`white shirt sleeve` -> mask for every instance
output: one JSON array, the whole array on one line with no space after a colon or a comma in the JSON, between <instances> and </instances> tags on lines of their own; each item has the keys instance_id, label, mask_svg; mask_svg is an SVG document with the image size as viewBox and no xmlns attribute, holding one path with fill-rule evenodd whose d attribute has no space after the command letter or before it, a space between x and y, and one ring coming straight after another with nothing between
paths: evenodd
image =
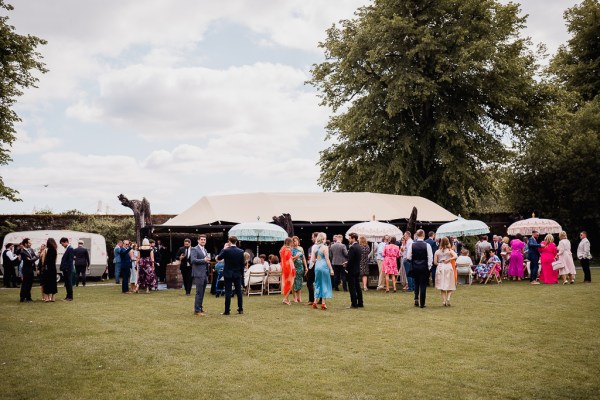
<instances>
[{"instance_id":1,"label":"white shirt sleeve","mask_svg":"<svg viewBox=\"0 0 600 400\"><path fill-rule=\"evenodd\" d=\"M406 253L406 257L408 260L412 260L412 241L407 244Z\"/></svg>"},{"instance_id":2,"label":"white shirt sleeve","mask_svg":"<svg viewBox=\"0 0 600 400\"><path fill-rule=\"evenodd\" d=\"M12 261L14 261L17 257L17 256L13 254L11 250L9 250L6 252L6 256Z\"/></svg>"},{"instance_id":3,"label":"white shirt sleeve","mask_svg":"<svg viewBox=\"0 0 600 400\"><path fill-rule=\"evenodd\" d=\"M431 246L429 243L425 243L427 244L428 264L429 269L431 269L433 262L433 255Z\"/></svg>"}]
</instances>

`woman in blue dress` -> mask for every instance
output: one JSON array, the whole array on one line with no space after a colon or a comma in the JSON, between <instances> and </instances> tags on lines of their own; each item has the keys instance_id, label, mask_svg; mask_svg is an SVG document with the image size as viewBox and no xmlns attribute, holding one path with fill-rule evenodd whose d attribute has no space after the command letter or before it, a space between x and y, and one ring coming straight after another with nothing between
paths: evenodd
<instances>
[{"instance_id":1,"label":"woman in blue dress","mask_svg":"<svg viewBox=\"0 0 600 400\"><path fill-rule=\"evenodd\" d=\"M326 238L326 233L320 232L317 236L315 244L312 248L311 258L315 263L315 302L312 303L312 308L316 309L319 298L322 302L321 307L323 310L327 310L325 299L332 298L332 289L331 278L334 274L330 261L328 248L325 244Z\"/></svg>"}]
</instances>

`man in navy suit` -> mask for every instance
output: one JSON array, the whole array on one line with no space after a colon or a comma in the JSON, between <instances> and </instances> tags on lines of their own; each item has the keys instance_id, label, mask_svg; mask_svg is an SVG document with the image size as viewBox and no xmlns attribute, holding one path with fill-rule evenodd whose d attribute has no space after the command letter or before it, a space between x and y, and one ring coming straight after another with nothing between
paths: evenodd
<instances>
[{"instance_id":1,"label":"man in navy suit","mask_svg":"<svg viewBox=\"0 0 600 400\"><path fill-rule=\"evenodd\" d=\"M74 252L72 247L71 247L67 238L64 237L60 239L60 243L65 249L64 253L61 260L60 269L62 271L65 282L66 296L64 300L69 302L73 300L73 285L72 276L74 268Z\"/></svg>"},{"instance_id":2,"label":"man in navy suit","mask_svg":"<svg viewBox=\"0 0 600 400\"><path fill-rule=\"evenodd\" d=\"M225 311L220 315L230 315L230 308L232 292L232 285L235 285L235 289L238 303L238 313L243 315L242 279L244 272L244 251L236 246L237 242L237 238L234 236L230 236L228 240L230 246L222 250L216 258L217 261L224 261L225 267L224 265L223 274L225 286Z\"/></svg>"},{"instance_id":3,"label":"man in navy suit","mask_svg":"<svg viewBox=\"0 0 600 400\"><path fill-rule=\"evenodd\" d=\"M35 263L39 258L31 248L32 244L29 238L25 238L22 242L22 248L19 254L23 263L22 272L22 282L20 292L20 302L32 302L31 294L31 290L33 282Z\"/></svg>"},{"instance_id":4,"label":"man in navy suit","mask_svg":"<svg viewBox=\"0 0 600 400\"><path fill-rule=\"evenodd\" d=\"M116 250L116 254L120 257L121 261L121 267L120 274L122 285L122 293L129 294L129 282L131 273L132 263L130 255L131 248L129 240L123 240L123 246Z\"/></svg>"},{"instance_id":5,"label":"man in navy suit","mask_svg":"<svg viewBox=\"0 0 600 400\"><path fill-rule=\"evenodd\" d=\"M539 231L533 231L531 236L528 242L528 258L530 262L530 284L540 284L537 280L539 265L540 254L539 251L540 245L537 240L539 236Z\"/></svg>"}]
</instances>

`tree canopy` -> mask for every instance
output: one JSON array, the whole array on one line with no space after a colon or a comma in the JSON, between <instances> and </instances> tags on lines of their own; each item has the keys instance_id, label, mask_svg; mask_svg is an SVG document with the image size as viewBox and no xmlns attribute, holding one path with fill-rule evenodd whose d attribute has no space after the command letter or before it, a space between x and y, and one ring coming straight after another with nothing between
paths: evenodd
<instances>
[{"instance_id":1,"label":"tree canopy","mask_svg":"<svg viewBox=\"0 0 600 400\"><path fill-rule=\"evenodd\" d=\"M23 89L36 86L38 78L33 75L32 71L47 72L45 65L41 62L42 56L36 50L39 45L45 45L46 41L34 36L17 34L14 26L9 25L7 15L0 15L0 165L7 165L11 160L9 148L15 140L15 123L21 120L13 108L17 98L23 94ZM0 200L5 199L15 201L19 200L17 191L6 186L0 176ZM0 11L13 11L13 6L0 0Z\"/></svg>"},{"instance_id":2,"label":"tree canopy","mask_svg":"<svg viewBox=\"0 0 600 400\"><path fill-rule=\"evenodd\" d=\"M550 63L548 70L553 79L558 96L543 126L531 132L530 139L524 143L523 150L516 159L509 192L515 209L523 213L536 211L541 215L556 219L573 232L580 230L600 231L600 187L596 184L600 179L600 83L600 3L596 0L586 0L564 12L568 28L572 36L566 45L562 46Z\"/></svg>"},{"instance_id":3,"label":"tree canopy","mask_svg":"<svg viewBox=\"0 0 600 400\"><path fill-rule=\"evenodd\" d=\"M503 5L493 0L408 0L400 2L391 0L374 0L373 4L359 9L354 19L341 21L328 30L326 40L319 45L325 50L325 61L313 66L311 83L319 90L323 105L331 107L334 113L325 129L334 143L322 152L319 163L322 171L319 183L327 190L369 191L424 196L456 212L463 212L474 205L478 198L494 189L493 174L508 154L504 142L508 134L520 139L543 117L547 100L543 84L536 81L536 55L527 48L528 41L518 35L525 22L516 4Z\"/></svg>"}]
</instances>

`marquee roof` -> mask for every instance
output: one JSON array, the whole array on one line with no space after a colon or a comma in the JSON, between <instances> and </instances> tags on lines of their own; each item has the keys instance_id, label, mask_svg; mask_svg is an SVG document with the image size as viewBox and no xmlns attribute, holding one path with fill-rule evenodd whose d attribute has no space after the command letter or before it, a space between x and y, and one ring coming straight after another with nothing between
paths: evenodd
<instances>
[{"instance_id":1,"label":"marquee roof","mask_svg":"<svg viewBox=\"0 0 600 400\"><path fill-rule=\"evenodd\" d=\"M261 221L271 222L273 216L289 213L293 222L356 222L372 220L374 215L377 220L386 221L409 218L414 205L418 211L418 221L443 222L455 220L457 216L433 202L422 197L383 194L364 192L288 193L262 193L257 193L204 196L193 205L161 226L166 227L183 227L227 223L254 222L259 217Z\"/></svg>"}]
</instances>

